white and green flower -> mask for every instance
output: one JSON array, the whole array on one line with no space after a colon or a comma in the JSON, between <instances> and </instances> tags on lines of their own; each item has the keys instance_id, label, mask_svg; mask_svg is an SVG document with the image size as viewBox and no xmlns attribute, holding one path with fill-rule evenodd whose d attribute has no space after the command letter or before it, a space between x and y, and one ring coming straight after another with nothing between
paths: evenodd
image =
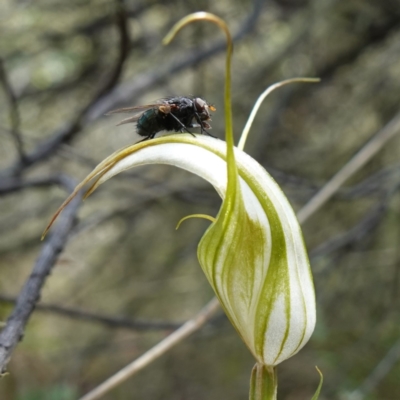
<instances>
[{"instance_id":1,"label":"white and green flower","mask_svg":"<svg viewBox=\"0 0 400 400\"><path fill-rule=\"evenodd\" d=\"M201 266L231 321L253 354L260 363L271 366L276 365L299 351L309 339L315 324L315 302L313 284L307 254L299 225L290 204L277 184L264 168L242 150L234 149L237 169L237 184L228 187L227 175L226 142L199 135L195 138L185 134L175 134L132 145L117 152L105 160L79 185L78 190L88 182L95 180L94 185L89 189L89 193L114 175L133 167L146 164L164 164L173 165L198 175L211 183L224 201L218 216L206 232L199 245L198 256Z\"/></svg>"},{"instance_id":2,"label":"white and green flower","mask_svg":"<svg viewBox=\"0 0 400 400\"><path fill-rule=\"evenodd\" d=\"M276 380L274 366L297 353L308 341L314 329L316 319L315 296L310 266L300 227L293 210L279 186L260 164L240 149L234 148L231 119L229 79L231 46L227 59L227 83L225 95L226 142L201 135L175 134L138 143L121 149L103 161L78 186L53 217L50 225L65 206L87 183L93 182L86 195L93 192L98 186L117 174L133 167L148 164L164 164L173 165L191 172L203 178L212 184L222 199L222 205L216 218L209 217L212 222L200 242L198 249L198 259L206 276L231 322L258 362L252 380L251 399L271 399L276 397ZM216 23L224 29L230 42L229 33L219 18L206 13L197 13L180 22L168 39L172 38L180 28L194 20L205 19ZM269 389L262 389L263 379L268 381ZM242 149L248 129L239 145ZM271 89L261 96L261 101ZM262 371L264 367L267 372L265 376ZM261 378L256 377L260 370Z\"/></svg>"}]
</instances>

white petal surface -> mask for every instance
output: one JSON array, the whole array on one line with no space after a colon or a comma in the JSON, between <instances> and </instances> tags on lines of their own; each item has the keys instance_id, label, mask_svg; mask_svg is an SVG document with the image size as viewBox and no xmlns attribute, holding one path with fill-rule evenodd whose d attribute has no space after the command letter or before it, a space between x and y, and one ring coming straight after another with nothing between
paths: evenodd
<instances>
[{"instance_id":1,"label":"white petal surface","mask_svg":"<svg viewBox=\"0 0 400 400\"><path fill-rule=\"evenodd\" d=\"M202 267L229 317L241 336L257 359L267 365L276 365L299 351L308 340L315 326L315 299L312 278L300 228L292 208L280 188L272 178L256 161L240 150L235 149L235 156L239 174L244 214L239 206L231 215L224 233L223 241L211 251L212 258L200 244L199 257ZM145 164L164 164L173 165L199 175L213 185L221 197L225 198L227 183L227 170L225 158L226 148L225 142L202 136L190 139L185 135L172 135L165 139L153 140L119 161L100 178L99 184L126 169ZM212 225L205 235L213 236L214 243L220 239L217 232Z\"/></svg>"}]
</instances>

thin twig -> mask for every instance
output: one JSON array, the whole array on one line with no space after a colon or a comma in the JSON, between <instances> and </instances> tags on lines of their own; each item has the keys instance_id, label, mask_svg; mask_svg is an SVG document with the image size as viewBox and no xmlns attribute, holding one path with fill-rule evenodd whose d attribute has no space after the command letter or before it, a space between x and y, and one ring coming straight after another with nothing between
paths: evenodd
<instances>
[{"instance_id":1,"label":"thin twig","mask_svg":"<svg viewBox=\"0 0 400 400\"><path fill-rule=\"evenodd\" d=\"M397 182L383 197L379 202L366 212L364 217L354 226L344 233L321 244L310 252L310 259L323 255L325 256L330 253L346 246L347 246L353 242L362 240L365 236L370 235L379 224L386 212L389 206L391 200L400 188L400 182Z\"/></svg>"},{"instance_id":2,"label":"thin twig","mask_svg":"<svg viewBox=\"0 0 400 400\"><path fill-rule=\"evenodd\" d=\"M350 393L349 399L354 400L361 400L371 392L375 388L379 385L379 384L392 369L396 363L400 360L400 338L395 343L389 350L381 361L376 366L371 373L357 389Z\"/></svg>"},{"instance_id":3,"label":"thin twig","mask_svg":"<svg viewBox=\"0 0 400 400\"><path fill-rule=\"evenodd\" d=\"M18 103L17 99L7 75L3 60L0 57L0 82L2 85L7 99L9 104L10 127L10 131L15 141L16 147L19 155L20 161L23 165L25 159L25 155L23 145L23 141L21 136L20 127L20 115L18 107Z\"/></svg>"},{"instance_id":4,"label":"thin twig","mask_svg":"<svg viewBox=\"0 0 400 400\"><path fill-rule=\"evenodd\" d=\"M7 178L0 181L0 195L4 195L13 193L17 191L34 187L46 187L58 184L61 184L63 187L63 182L69 179L64 175L60 174L46 177L27 179L23 179L18 176Z\"/></svg>"},{"instance_id":5,"label":"thin twig","mask_svg":"<svg viewBox=\"0 0 400 400\"><path fill-rule=\"evenodd\" d=\"M376 172L369 175L359 182L351 186L341 187L334 195L334 199L347 200L357 199L373 195L380 195L385 193L389 184L400 176L400 164L396 164L381 169ZM299 198L309 198L321 190L324 185L319 185L302 177L285 172L266 165L265 167L268 171L280 185L285 187L286 191L292 188L296 189L291 197L296 196Z\"/></svg>"},{"instance_id":6,"label":"thin twig","mask_svg":"<svg viewBox=\"0 0 400 400\"><path fill-rule=\"evenodd\" d=\"M378 153L385 144L397 134L400 129L400 112L382 129L375 134L353 157L350 161L343 166L325 185L316 195L311 198L304 207L300 209L297 215L300 223L303 223L325 204L333 195L348 179L371 159L374 155Z\"/></svg>"},{"instance_id":7,"label":"thin twig","mask_svg":"<svg viewBox=\"0 0 400 400\"><path fill-rule=\"evenodd\" d=\"M29 277L20 292L15 307L0 335L0 375L6 372L6 367L14 348L23 336L25 326L40 296L40 292L46 279L54 265L60 252L61 252L67 241L69 233L72 227L75 216L81 201L81 196L78 196L70 205L59 222L53 233L45 243ZM70 191L75 187L76 183L71 179L64 178L64 184L69 187Z\"/></svg>"},{"instance_id":8,"label":"thin twig","mask_svg":"<svg viewBox=\"0 0 400 400\"><path fill-rule=\"evenodd\" d=\"M213 298L196 316L189 320L181 327L175 331L137 359L132 362L91 391L84 396L79 399L81 400L94 400L99 398L143 368L165 353L177 344L204 325L219 308L219 303L217 299Z\"/></svg>"},{"instance_id":9,"label":"thin twig","mask_svg":"<svg viewBox=\"0 0 400 400\"><path fill-rule=\"evenodd\" d=\"M135 319L134 320L123 317L114 317L87 311L79 309L51 304L44 304L38 303L35 308L36 311L55 313L63 316L88 322L99 323L112 328L124 328L136 331L157 330L174 330L182 326L182 323L177 323L165 321L155 321ZM16 303L17 299L14 297L0 294L0 301L8 303Z\"/></svg>"},{"instance_id":10,"label":"thin twig","mask_svg":"<svg viewBox=\"0 0 400 400\"><path fill-rule=\"evenodd\" d=\"M30 153L25 156L24 162L18 162L2 173L3 176L18 175L23 169L43 160L53 154L56 149L62 144L72 140L82 129L88 122L87 118L91 111L100 101L105 96L113 89L118 82L130 50L130 41L127 16L123 4L123 0L117 0L117 9L115 15L116 24L119 34L119 53L114 66L105 79L104 77L100 83L100 87L89 101L77 114L73 121L65 125L53 134L50 138L43 141Z\"/></svg>"}]
</instances>

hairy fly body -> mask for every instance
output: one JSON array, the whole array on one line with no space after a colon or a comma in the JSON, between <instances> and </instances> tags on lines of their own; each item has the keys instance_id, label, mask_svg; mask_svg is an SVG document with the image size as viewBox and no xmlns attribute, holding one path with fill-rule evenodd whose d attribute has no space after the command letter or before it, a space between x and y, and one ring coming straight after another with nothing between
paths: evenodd
<instances>
[{"instance_id":1,"label":"hairy fly body","mask_svg":"<svg viewBox=\"0 0 400 400\"><path fill-rule=\"evenodd\" d=\"M136 123L137 133L146 140L154 138L158 132L163 131L187 132L192 134L188 129L193 128L200 127L202 133L212 136L206 129L211 129L209 122L211 119L210 111L215 111L215 107L209 104L204 100L198 97L186 97L180 96L161 99L152 104L140 106L118 109L110 112L107 114L134 112L134 115L121 121L118 125L129 123Z\"/></svg>"}]
</instances>

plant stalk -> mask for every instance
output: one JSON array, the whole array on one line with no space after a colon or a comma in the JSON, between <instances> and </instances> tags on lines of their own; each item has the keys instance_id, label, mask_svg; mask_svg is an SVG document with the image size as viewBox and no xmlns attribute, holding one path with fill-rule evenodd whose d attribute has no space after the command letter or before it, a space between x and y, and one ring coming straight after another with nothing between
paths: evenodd
<instances>
[{"instance_id":1,"label":"plant stalk","mask_svg":"<svg viewBox=\"0 0 400 400\"><path fill-rule=\"evenodd\" d=\"M256 363L252 371L250 383L250 389L249 400L277 400L277 372L275 367L271 366L266 366L260 363Z\"/></svg>"}]
</instances>

